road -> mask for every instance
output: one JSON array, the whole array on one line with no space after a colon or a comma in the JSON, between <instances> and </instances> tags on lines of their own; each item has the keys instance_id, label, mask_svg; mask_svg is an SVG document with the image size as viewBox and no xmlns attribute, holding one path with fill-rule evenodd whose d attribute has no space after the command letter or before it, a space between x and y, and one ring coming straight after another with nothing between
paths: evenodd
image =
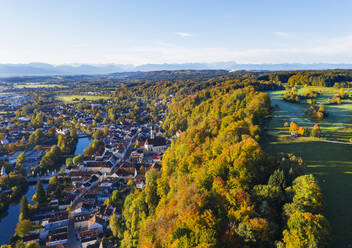
<instances>
[{"instance_id":1,"label":"road","mask_svg":"<svg viewBox=\"0 0 352 248\"><path fill-rule=\"evenodd\" d=\"M331 140L317 140L317 141L329 143L341 144L352 145L352 143L350 142L335 141Z\"/></svg>"},{"instance_id":2,"label":"road","mask_svg":"<svg viewBox=\"0 0 352 248\"><path fill-rule=\"evenodd\" d=\"M78 230L77 232L74 228L74 215L73 211L70 211L69 214L69 218L68 235L68 243L67 243L69 248L82 248L80 240L76 237L78 237Z\"/></svg>"},{"instance_id":3,"label":"road","mask_svg":"<svg viewBox=\"0 0 352 248\"><path fill-rule=\"evenodd\" d=\"M69 217L68 236L68 247L71 248L82 248L80 240L77 239L79 232L74 229L74 210L77 204L82 201L83 198L86 193L91 189L97 186L97 184L102 180L100 177L98 181L93 183L89 188L85 188L80 195L79 194L73 202L72 203L69 212Z\"/></svg>"},{"instance_id":4,"label":"road","mask_svg":"<svg viewBox=\"0 0 352 248\"><path fill-rule=\"evenodd\" d=\"M72 203L70 208L69 215L68 237L68 247L71 248L82 248L80 240L77 239L78 233L79 232L74 229L74 211L73 211L78 203L81 202L85 194L91 189L97 186L99 182L100 182L104 179L104 175L101 175L97 181L92 184L89 188L85 188L80 195L77 196ZM126 160L129 156L131 152L133 145L135 142L139 132L135 132L137 133L133 136L128 145L126 143L125 145L127 148L125 153L122 159L121 158L121 162Z\"/></svg>"}]
</instances>

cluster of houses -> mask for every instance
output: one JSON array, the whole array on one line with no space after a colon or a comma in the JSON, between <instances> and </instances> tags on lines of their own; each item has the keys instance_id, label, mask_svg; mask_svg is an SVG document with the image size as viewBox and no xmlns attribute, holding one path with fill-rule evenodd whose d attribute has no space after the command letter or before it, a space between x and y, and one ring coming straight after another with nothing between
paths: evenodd
<instances>
[{"instance_id":1,"label":"cluster of houses","mask_svg":"<svg viewBox=\"0 0 352 248\"><path fill-rule=\"evenodd\" d=\"M3 113L1 114L0 115L0 126L4 129L6 129L10 131L5 136L0 139L0 144L3 145L7 145L11 143L19 142L24 135L28 135L33 133L35 130L35 128L29 126L28 123L30 123L31 119L32 118L22 117L16 118L16 115L13 113ZM14 123L18 123L22 126L20 127L16 127ZM23 126L27 126L24 129Z\"/></svg>"},{"instance_id":2,"label":"cluster of houses","mask_svg":"<svg viewBox=\"0 0 352 248\"><path fill-rule=\"evenodd\" d=\"M101 147L91 156L84 156L84 160L72 168L65 168L57 177L70 178L71 186L64 188L64 194L57 198L51 198L48 206L29 218L32 223L42 226L42 228L30 233L23 238L24 242L37 241L41 247L106 247L99 241L103 236L111 234L109 223L110 216L115 213L120 219L123 210L107 206L103 203L110 198L114 190L135 187L141 189L145 188L145 172L151 169L160 170L163 155L171 140L167 138L159 131L158 124L141 124L134 122L107 124L95 121L95 115L86 111L78 109L76 104L64 104L66 105L42 106L40 112L43 116L58 117L67 122L78 123L84 128L92 128L93 132L98 129L103 130L108 128L108 135L101 139L105 145ZM0 114L0 125L7 130L6 136L0 138L0 146L18 142L25 136L27 137L35 131L31 124L31 118L25 117L16 117L15 113ZM41 159L51 145L47 145L38 150L18 151L12 154L3 154L0 158L7 160L9 164L16 164L19 155L23 152L26 157L21 166L29 172L31 168L39 164ZM56 134L68 134L69 129L62 127L55 127ZM45 134L54 125L43 122L41 128ZM7 176L5 168L1 167L1 176ZM165 105L165 102L159 101L155 105ZM143 109L142 115L146 114L147 108ZM118 113L122 116L128 113ZM166 103L170 102L171 96Z\"/></svg>"},{"instance_id":3,"label":"cluster of houses","mask_svg":"<svg viewBox=\"0 0 352 248\"><path fill-rule=\"evenodd\" d=\"M151 125L143 125L137 128L133 127L128 128L123 137L117 126L111 127L109 135L103 139L105 146L100 149L92 156L85 156L83 161L76 167L64 170L64 172L57 177L70 177L72 185L65 189L65 194L59 199L52 199L49 204L48 209L42 211L38 214L31 217L32 222L43 226L42 230L31 233L24 238L26 242L33 241L39 241L43 247L103 247L103 243L97 241L104 236L111 234L109 223L110 216L115 213L120 218L122 213L121 209L106 206L104 202L111 197L114 190L126 188L128 181L132 182L132 186L141 189L145 186L144 172L152 168L160 170L162 157L170 141L159 133L155 133ZM140 172L143 165L143 173Z\"/></svg>"},{"instance_id":4,"label":"cluster of houses","mask_svg":"<svg viewBox=\"0 0 352 248\"><path fill-rule=\"evenodd\" d=\"M11 144L15 144L20 143L23 137L27 138L37 130L31 124L32 119L28 117L17 117L13 111L8 113L0 113L0 127L4 130L0 131L4 134L0 138L0 151L2 146L7 146ZM79 120L82 126L88 127L94 120L94 115L86 112L77 110L74 105L56 105L58 106L43 107L40 112L43 116L59 117L68 122L72 122L72 120ZM6 160L11 165L16 164L18 156L23 152L25 156L25 160L21 165L29 174L31 168L39 164L42 157L46 151L50 150L51 145L56 144L56 138L51 140L47 140L47 144L41 146L41 150L33 150L33 145L27 150L18 151L9 154L7 153L0 154L0 160ZM44 121L40 128L44 134L46 133L55 126ZM68 128L59 127L61 128L55 128L56 134L61 134L65 135L69 132ZM96 128L103 128L103 124L98 123ZM73 113L75 114L67 114L67 112Z\"/></svg>"},{"instance_id":5,"label":"cluster of houses","mask_svg":"<svg viewBox=\"0 0 352 248\"><path fill-rule=\"evenodd\" d=\"M110 234L109 219L112 214L115 213L116 209L107 207L93 197L99 193L93 191L105 190L100 188L103 184L99 184L96 190L94 189L87 191L81 201L74 205L75 194L71 192L66 192L64 199L55 199L51 201L48 209L40 212L40 214L33 216L30 219L32 223L40 224L43 228L34 232L32 232L24 237L24 242L36 241L43 247L81 247L85 248L90 246L93 247L99 247L98 239L104 235ZM103 193L107 195L107 190Z\"/></svg>"},{"instance_id":6,"label":"cluster of houses","mask_svg":"<svg viewBox=\"0 0 352 248\"><path fill-rule=\"evenodd\" d=\"M31 125L32 118L23 116L17 117L15 112L2 112L0 115L0 127L4 130L6 130L6 136L0 138L0 145L7 145L13 143L19 142L23 136L28 136L35 132L36 128ZM78 110L73 103L66 105L42 106L40 112L44 117L56 118L60 118L68 122L79 121L81 125L86 127L92 124L94 120L94 115L90 113ZM44 134L55 125L49 124L44 121L40 127ZM56 128L56 134L67 134L68 130L67 128ZM17 107L15 110L20 108Z\"/></svg>"},{"instance_id":7,"label":"cluster of houses","mask_svg":"<svg viewBox=\"0 0 352 248\"><path fill-rule=\"evenodd\" d=\"M31 97L27 96L20 95L8 93L6 94L1 94L0 97L0 109L3 111L14 111L18 108L24 106L25 104L32 103Z\"/></svg>"}]
</instances>

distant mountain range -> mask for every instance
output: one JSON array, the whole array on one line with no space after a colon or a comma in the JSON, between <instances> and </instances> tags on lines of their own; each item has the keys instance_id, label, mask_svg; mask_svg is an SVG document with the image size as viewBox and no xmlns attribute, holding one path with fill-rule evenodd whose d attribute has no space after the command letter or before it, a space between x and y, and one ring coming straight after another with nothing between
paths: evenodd
<instances>
[{"instance_id":1,"label":"distant mountain range","mask_svg":"<svg viewBox=\"0 0 352 248\"><path fill-rule=\"evenodd\" d=\"M238 64L234 62L219 62L215 63L193 63L171 64L146 64L137 66L131 65L115 64L93 65L94 64L66 65L54 65L43 63L13 64L0 64L0 77L27 76L50 75L85 75L106 74L120 72L145 71L176 70L190 70L213 69L236 70L266 70L270 71L285 70L308 70L331 69L352 69L352 64L330 64L326 63L306 64L301 64L297 63L293 64Z\"/></svg>"}]
</instances>

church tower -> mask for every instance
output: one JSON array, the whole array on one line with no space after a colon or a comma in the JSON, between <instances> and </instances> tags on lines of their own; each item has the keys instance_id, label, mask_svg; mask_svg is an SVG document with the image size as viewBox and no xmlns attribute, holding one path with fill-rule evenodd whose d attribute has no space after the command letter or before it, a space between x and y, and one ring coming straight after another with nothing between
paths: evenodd
<instances>
[{"instance_id":1,"label":"church tower","mask_svg":"<svg viewBox=\"0 0 352 248\"><path fill-rule=\"evenodd\" d=\"M6 172L4 165L1 170L1 176L8 176Z\"/></svg>"},{"instance_id":2,"label":"church tower","mask_svg":"<svg viewBox=\"0 0 352 248\"><path fill-rule=\"evenodd\" d=\"M154 139L155 137L153 129L153 128L152 126L150 133L150 139Z\"/></svg>"}]
</instances>

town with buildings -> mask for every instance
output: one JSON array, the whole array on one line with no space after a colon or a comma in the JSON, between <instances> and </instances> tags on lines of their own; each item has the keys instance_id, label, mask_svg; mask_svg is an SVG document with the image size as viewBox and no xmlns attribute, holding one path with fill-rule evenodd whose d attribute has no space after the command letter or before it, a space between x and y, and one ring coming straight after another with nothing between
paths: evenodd
<instances>
[{"instance_id":1,"label":"town with buildings","mask_svg":"<svg viewBox=\"0 0 352 248\"><path fill-rule=\"evenodd\" d=\"M16 106L15 111L7 111L0 114L1 133L0 142L2 167L0 180L10 178L13 174L21 172L28 184L37 182L36 194L38 194L38 183L46 186L46 198L44 203L37 200L25 199L34 204L37 209L26 216L32 226L37 227L25 232L21 235L21 241L27 244L34 242L39 243L40 247L116 247L113 242L103 241L105 237L111 236L109 221L113 214L121 219L122 209L115 205L108 203L115 191L127 193L133 189L142 190L145 186L145 173L151 169L160 171L163 154L171 143L171 138L167 137L160 126L160 120L155 123L146 121L140 122L138 118L134 121L126 118L122 121L106 121L107 112L104 107L114 104L112 100L107 100L102 103L96 102L92 103L84 102L91 109L99 109L102 117L97 119L94 111L88 111L77 109L77 103L67 104L55 104L43 105L31 115L23 112L27 102ZM72 158L69 151L66 161L62 160L59 166L42 168L47 156L58 146L63 137L69 137L74 128L76 142L81 139L87 140L83 154L79 154ZM148 108L141 104L137 114L144 117L149 115ZM12 197L13 189L5 187L0 190L0 195ZM171 100L171 95L168 100L153 104L165 109ZM50 191L54 184L59 185L55 192ZM129 113L115 113L121 117ZM17 238L18 222L16 232Z\"/></svg>"},{"instance_id":2,"label":"town with buildings","mask_svg":"<svg viewBox=\"0 0 352 248\"><path fill-rule=\"evenodd\" d=\"M1 0L0 10L0 248L336 248L352 248L352 178L352 0L243 1L239 0L202 1L44 0Z\"/></svg>"},{"instance_id":3,"label":"town with buildings","mask_svg":"<svg viewBox=\"0 0 352 248\"><path fill-rule=\"evenodd\" d=\"M100 237L109 233L109 222L110 216L114 213L121 218L121 209L105 206L104 202L110 198L114 190L120 190L128 187L127 183L132 182L133 186L142 189L145 184L144 175L140 173L142 165L144 170L155 169L160 170L162 156L167 147L169 140L154 133L152 127L144 126L139 128L133 127L125 129L126 133L122 139L118 136L121 136L123 127L110 128L111 134L104 139L105 146L100 149L92 156L86 159L79 164L77 168L71 169L66 169L57 177L69 177L73 185L65 189L64 196L58 199L54 198L50 200L47 212L42 211L37 215L31 216L30 221L43 225L43 229L30 233L24 237L25 242L36 241L45 243L46 247L66 247L66 245L79 243L83 248L96 246ZM138 148L133 147L137 144Z\"/></svg>"}]
</instances>

